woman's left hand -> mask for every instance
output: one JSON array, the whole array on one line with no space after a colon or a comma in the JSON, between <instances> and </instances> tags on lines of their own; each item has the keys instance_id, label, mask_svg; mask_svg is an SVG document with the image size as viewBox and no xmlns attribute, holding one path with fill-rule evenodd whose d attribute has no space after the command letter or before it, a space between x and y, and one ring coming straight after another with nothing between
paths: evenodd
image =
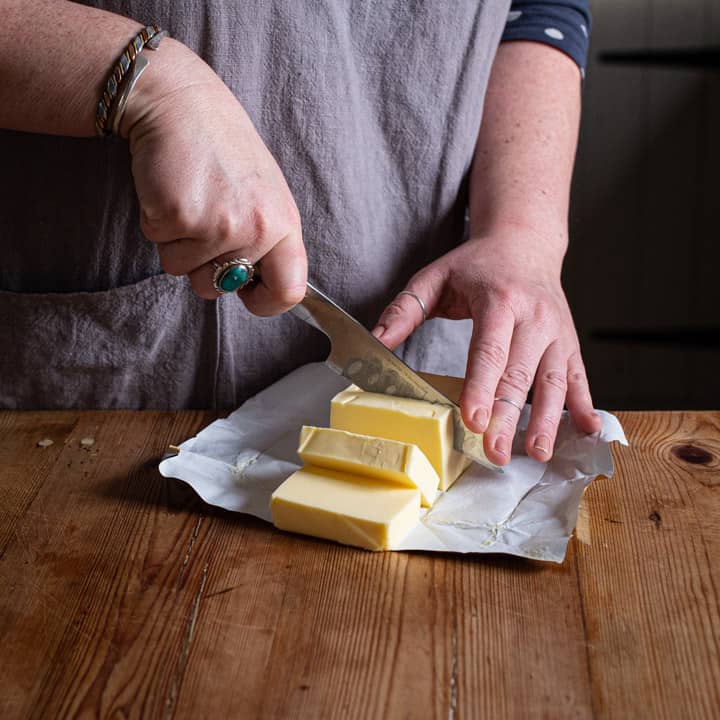
<instances>
[{"instance_id":1,"label":"woman's left hand","mask_svg":"<svg viewBox=\"0 0 720 720\"><path fill-rule=\"evenodd\" d=\"M526 452L536 460L547 461L551 456L564 403L580 430L590 433L600 430L601 422L594 410L574 323L560 281L561 258L553 257L542 236L526 228L506 227L487 236L472 238L417 273L405 288L424 300L428 318L473 319L473 328L465 380L460 402L463 418L469 429L484 434L484 446L488 459L495 464L504 465L509 461L515 429L529 392L533 387L533 406L526 437ZM419 303L409 294L397 296L382 314L372 333L393 350L424 321ZM523 233L522 251L515 250L518 233Z\"/></svg>"}]
</instances>

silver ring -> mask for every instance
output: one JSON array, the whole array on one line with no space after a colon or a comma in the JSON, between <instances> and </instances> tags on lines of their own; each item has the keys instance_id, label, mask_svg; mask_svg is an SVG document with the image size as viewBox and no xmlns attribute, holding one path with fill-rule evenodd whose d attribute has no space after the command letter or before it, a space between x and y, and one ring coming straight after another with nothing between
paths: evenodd
<instances>
[{"instance_id":1,"label":"silver ring","mask_svg":"<svg viewBox=\"0 0 720 720\"><path fill-rule=\"evenodd\" d=\"M424 323L427 319L427 315L426 308L424 301L415 293L410 291L405 290L398 293L398 296L403 295L408 295L412 297L419 303L422 313Z\"/></svg>"},{"instance_id":2,"label":"silver ring","mask_svg":"<svg viewBox=\"0 0 720 720\"><path fill-rule=\"evenodd\" d=\"M233 292L240 290L249 284L252 280L256 273L255 267L251 261L245 258L234 258L221 264L213 260L213 265L215 269L213 276L213 285L218 294L223 294Z\"/></svg>"},{"instance_id":3,"label":"silver ring","mask_svg":"<svg viewBox=\"0 0 720 720\"><path fill-rule=\"evenodd\" d=\"M521 412L523 411L523 406L517 402L510 398L504 397L496 397L494 402L503 402L507 403L511 405Z\"/></svg>"}]
</instances>

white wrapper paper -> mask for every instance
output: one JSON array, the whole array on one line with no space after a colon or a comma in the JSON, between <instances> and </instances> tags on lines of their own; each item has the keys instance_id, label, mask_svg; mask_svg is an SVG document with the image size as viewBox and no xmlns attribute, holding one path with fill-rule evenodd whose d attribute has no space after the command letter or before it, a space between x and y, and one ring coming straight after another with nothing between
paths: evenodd
<instances>
[{"instance_id":1,"label":"white wrapper paper","mask_svg":"<svg viewBox=\"0 0 720 720\"><path fill-rule=\"evenodd\" d=\"M503 473L492 472L473 463L449 491L443 493L397 549L469 553L501 553L561 563L576 522L582 491L598 475L612 476L613 468L609 442L628 444L618 419L602 410L603 431L590 437L577 431L566 413L561 421L553 459L548 463L539 463L524 455L524 439L530 408L526 406L520 419L511 461ZM301 425L329 426L330 399L349 383L320 362L299 368L242 405L227 418L217 420L180 446L180 453L162 460L159 471L166 477L184 480L209 504L271 521L269 502L272 493L301 463L296 451Z\"/></svg>"}]
</instances>

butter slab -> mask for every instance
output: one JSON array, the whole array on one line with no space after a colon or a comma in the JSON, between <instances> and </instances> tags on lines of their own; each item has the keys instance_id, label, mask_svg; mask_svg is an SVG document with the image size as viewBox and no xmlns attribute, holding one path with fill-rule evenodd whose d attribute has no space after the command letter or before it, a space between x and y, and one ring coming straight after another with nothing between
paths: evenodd
<instances>
[{"instance_id":1,"label":"butter slab","mask_svg":"<svg viewBox=\"0 0 720 720\"><path fill-rule=\"evenodd\" d=\"M337 429L302 426L298 452L304 464L357 474L420 490L422 506L430 507L435 500L440 480L437 473L422 451L414 444L385 438L359 434Z\"/></svg>"},{"instance_id":2,"label":"butter slab","mask_svg":"<svg viewBox=\"0 0 720 720\"><path fill-rule=\"evenodd\" d=\"M421 492L417 490L389 486L375 479L307 465L293 474L272 494L271 509L273 522L279 529L309 535L375 551L392 549L398 545L419 520Z\"/></svg>"},{"instance_id":3,"label":"butter slab","mask_svg":"<svg viewBox=\"0 0 720 720\"><path fill-rule=\"evenodd\" d=\"M441 490L447 490L471 463L470 459L453 448L453 425L452 412L449 407L420 400L403 398L382 394L362 391L355 385L335 395L331 403L331 428L417 445L427 458L439 476Z\"/></svg>"}]
</instances>

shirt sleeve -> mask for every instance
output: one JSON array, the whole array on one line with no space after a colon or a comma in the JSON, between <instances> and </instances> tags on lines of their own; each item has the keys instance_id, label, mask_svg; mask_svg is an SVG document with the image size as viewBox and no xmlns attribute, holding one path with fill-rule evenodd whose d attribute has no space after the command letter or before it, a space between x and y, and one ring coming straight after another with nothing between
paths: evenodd
<instances>
[{"instance_id":1,"label":"shirt sleeve","mask_svg":"<svg viewBox=\"0 0 720 720\"><path fill-rule=\"evenodd\" d=\"M564 52L575 61L584 77L588 51L591 17L589 9L589 0L513 0L502 37L502 41L530 40L550 45Z\"/></svg>"}]
</instances>

